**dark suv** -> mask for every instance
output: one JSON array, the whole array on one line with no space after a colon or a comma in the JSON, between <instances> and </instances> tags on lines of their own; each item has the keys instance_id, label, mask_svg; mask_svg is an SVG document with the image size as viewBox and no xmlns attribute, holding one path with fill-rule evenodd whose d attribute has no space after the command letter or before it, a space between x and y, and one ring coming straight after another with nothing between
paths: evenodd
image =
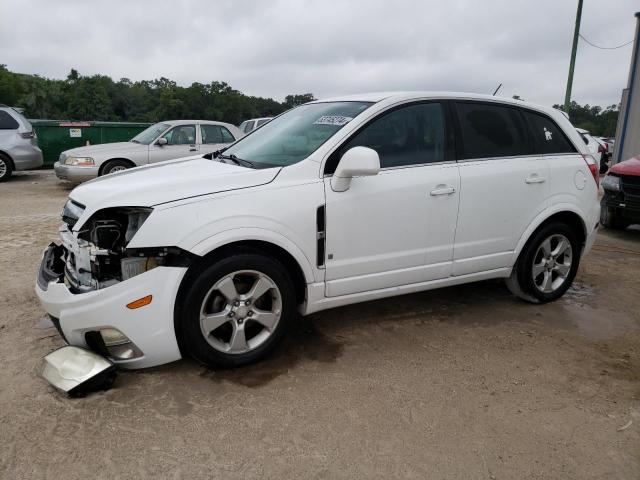
<instances>
[{"instance_id":1,"label":"dark suv","mask_svg":"<svg viewBox=\"0 0 640 480\"><path fill-rule=\"evenodd\" d=\"M632 224L640 224L640 155L614 165L602 182L604 193L601 203L601 224L608 228L623 229Z\"/></svg>"}]
</instances>

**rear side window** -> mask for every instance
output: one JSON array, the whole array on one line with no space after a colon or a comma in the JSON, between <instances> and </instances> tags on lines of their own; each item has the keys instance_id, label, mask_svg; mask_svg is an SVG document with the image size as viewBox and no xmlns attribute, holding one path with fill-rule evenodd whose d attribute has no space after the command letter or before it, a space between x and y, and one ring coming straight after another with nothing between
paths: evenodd
<instances>
[{"instance_id":1,"label":"rear side window","mask_svg":"<svg viewBox=\"0 0 640 480\"><path fill-rule=\"evenodd\" d=\"M18 129L19 125L17 121L9 114L5 110L0 110L0 130L11 130Z\"/></svg>"},{"instance_id":2,"label":"rear side window","mask_svg":"<svg viewBox=\"0 0 640 480\"><path fill-rule=\"evenodd\" d=\"M268 122L271 119L262 119L257 122L257 127L258 127Z\"/></svg>"},{"instance_id":3,"label":"rear side window","mask_svg":"<svg viewBox=\"0 0 640 480\"><path fill-rule=\"evenodd\" d=\"M230 143L235 141L235 139L228 129L222 126L214 125L202 124L201 127L202 143L207 144Z\"/></svg>"},{"instance_id":4,"label":"rear side window","mask_svg":"<svg viewBox=\"0 0 640 480\"><path fill-rule=\"evenodd\" d=\"M356 146L364 146L376 150L380 158L380 166L384 168L424 164L445 161L445 124L442 105L438 103L424 103L411 105L394 110L379 117L367 125L338 150L329 161L332 165L327 164L326 173L333 173L340 157L348 150Z\"/></svg>"},{"instance_id":5,"label":"rear side window","mask_svg":"<svg viewBox=\"0 0 640 480\"><path fill-rule=\"evenodd\" d=\"M455 104L460 130L457 141L458 159L472 159L506 157L533 154L532 148L525 126L517 109L503 106L481 103L461 102Z\"/></svg>"},{"instance_id":6,"label":"rear side window","mask_svg":"<svg viewBox=\"0 0 640 480\"><path fill-rule=\"evenodd\" d=\"M532 133L537 152L545 154L575 153L576 149L567 138L563 131L557 126L555 122L546 116L529 111L523 111L524 116L529 124L530 129ZM582 137L586 144L588 144L588 139Z\"/></svg>"}]
</instances>

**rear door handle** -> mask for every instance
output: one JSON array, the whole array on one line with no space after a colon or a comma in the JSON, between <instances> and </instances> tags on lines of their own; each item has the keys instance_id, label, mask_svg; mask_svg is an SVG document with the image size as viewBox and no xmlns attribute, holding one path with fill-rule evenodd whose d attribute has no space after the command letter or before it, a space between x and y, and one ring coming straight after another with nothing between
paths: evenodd
<instances>
[{"instance_id":1,"label":"rear door handle","mask_svg":"<svg viewBox=\"0 0 640 480\"><path fill-rule=\"evenodd\" d=\"M430 193L431 196L448 195L455 193L455 188L450 186L446 187L444 187L433 189Z\"/></svg>"},{"instance_id":2,"label":"rear door handle","mask_svg":"<svg viewBox=\"0 0 640 480\"><path fill-rule=\"evenodd\" d=\"M525 183L530 184L540 183L544 183L546 181L546 177L542 177L537 174L532 174L525 179Z\"/></svg>"}]
</instances>

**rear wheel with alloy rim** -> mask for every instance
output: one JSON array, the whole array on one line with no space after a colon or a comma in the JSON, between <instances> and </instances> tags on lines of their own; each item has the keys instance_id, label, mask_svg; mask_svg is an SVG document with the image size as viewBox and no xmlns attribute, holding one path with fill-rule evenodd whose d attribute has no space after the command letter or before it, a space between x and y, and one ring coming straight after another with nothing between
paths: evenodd
<instances>
[{"instance_id":1,"label":"rear wheel with alloy rim","mask_svg":"<svg viewBox=\"0 0 640 480\"><path fill-rule=\"evenodd\" d=\"M12 173L12 166L10 160L4 155L0 153L0 181L4 181L11 177Z\"/></svg>"},{"instance_id":2,"label":"rear wheel with alloy rim","mask_svg":"<svg viewBox=\"0 0 640 480\"><path fill-rule=\"evenodd\" d=\"M264 357L284 335L290 320L295 313L295 292L287 271L277 260L257 253L240 253L218 261L203 270L193 282L186 295L180 325L182 347L195 359L211 367L232 367L254 362Z\"/></svg>"},{"instance_id":3,"label":"rear wheel with alloy rim","mask_svg":"<svg viewBox=\"0 0 640 480\"><path fill-rule=\"evenodd\" d=\"M539 229L526 244L515 265L511 276L507 281L507 286L517 296L525 300L536 303L543 303L552 301L561 297L570 286L574 279L579 265L580 246L573 231L564 223L557 222L546 225Z\"/></svg>"}]
</instances>

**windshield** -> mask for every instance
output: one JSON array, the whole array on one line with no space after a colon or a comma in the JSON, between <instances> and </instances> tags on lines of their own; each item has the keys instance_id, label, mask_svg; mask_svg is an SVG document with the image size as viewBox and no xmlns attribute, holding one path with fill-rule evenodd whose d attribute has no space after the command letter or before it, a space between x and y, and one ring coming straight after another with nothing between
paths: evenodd
<instances>
[{"instance_id":1,"label":"windshield","mask_svg":"<svg viewBox=\"0 0 640 480\"><path fill-rule=\"evenodd\" d=\"M148 145L152 142L163 132L171 125L164 123L158 123L149 127L134 137L131 141L137 143Z\"/></svg>"},{"instance_id":2,"label":"windshield","mask_svg":"<svg viewBox=\"0 0 640 480\"><path fill-rule=\"evenodd\" d=\"M225 156L233 155L241 159L249 161L260 167L275 166L289 166L306 158L316 150L340 129L372 104L368 102L330 102L309 104L297 107L270 121L257 130L242 139L225 151Z\"/></svg>"}]
</instances>

